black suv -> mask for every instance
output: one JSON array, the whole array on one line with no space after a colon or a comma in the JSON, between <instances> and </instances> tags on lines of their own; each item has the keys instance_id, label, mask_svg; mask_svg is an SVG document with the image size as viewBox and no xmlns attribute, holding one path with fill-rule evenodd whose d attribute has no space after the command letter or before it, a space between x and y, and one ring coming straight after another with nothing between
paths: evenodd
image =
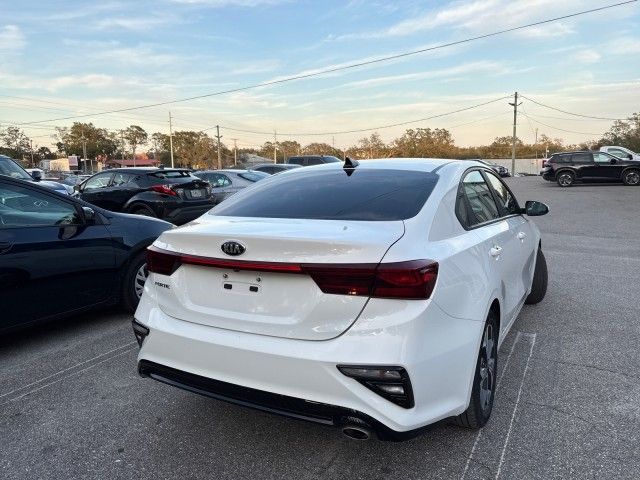
<instances>
[{"instance_id":1,"label":"black suv","mask_svg":"<svg viewBox=\"0 0 640 480\"><path fill-rule=\"evenodd\" d=\"M579 181L606 181L621 182L627 185L640 185L640 162L622 159L599 151L575 151L569 152L554 153L549 159L543 161L543 167L541 174L545 180L557 182L562 187L568 187Z\"/></svg>"},{"instance_id":2,"label":"black suv","mask_svg":"<svg viewBox=\"0 0 640 480\"><path fill-rule=\"evenodd\" d=\"M136 214L159 218L178 225L186 223L202 215L214 206L211 185L184 169L134 168L120 168L101 172L91 177L75 187L79 197L88 202L111 211Z\"/></svg>"},{"instance_id":3,"label":"black suv","mask_svg":"<svg viewBox=\"0 0 640 480\"><path fill-rule=\"evenodd\" d=\"M320 155L304 155L300 156L296 156L287 158L287 164L294 164L302 166L308 166L319 165L327 163L332 163L341 162L341 160L334 156Z\"/></svg>"}]
</instances>

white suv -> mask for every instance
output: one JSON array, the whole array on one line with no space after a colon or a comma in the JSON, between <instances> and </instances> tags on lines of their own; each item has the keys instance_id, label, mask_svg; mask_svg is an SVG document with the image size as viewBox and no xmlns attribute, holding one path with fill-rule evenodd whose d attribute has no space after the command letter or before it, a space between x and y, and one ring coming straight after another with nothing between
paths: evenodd
<instances>
[{"instance_id":1,"label":"white suv","mask_svg":"<svg viewBox=\"0 0 640 480\"><path fill-rule=\"evenodd\" d=\"M292 170L262 181L238 193L192 223L163 233L148 251L149 278L135 316L134 330L141 347L138 360L140 374L187 390L250 407L340 427L349 437L395 439L415 434L420 427L453 416L461 426L482 427L490 416L495 391L498 348L525 303L538 303L546 294L547 272L538 229L525 215L545 215L546 205L530 201L524 210L496 173L479 162L415 159L351 162L344 163Z\"/></svg>"}]
</instances>

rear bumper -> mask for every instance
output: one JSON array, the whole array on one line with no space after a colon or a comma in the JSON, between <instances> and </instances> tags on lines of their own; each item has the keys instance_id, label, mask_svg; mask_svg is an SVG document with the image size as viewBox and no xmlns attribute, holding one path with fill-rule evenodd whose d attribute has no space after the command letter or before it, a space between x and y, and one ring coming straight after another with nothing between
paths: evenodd
<instances>
[{"instance_id":1,"label":"rear bumper","mask_svg":"<svg viewBox=\"0 0 640 480\"><path fill-rule=\"evenodd\" d=\"M215 206L213 199L202 202L198 202L194 204L191 202L187 203L187 202L175 205L175 209L173 206L164 209L162 219L177 225L181 225L189 222L204 214Z\"/></svg>"},{"instance_id":2,"label":"rear bumper","mask_svg":"<svg viewBox=\"0 0 640 480\"><path fill-rule=\"evenodd\" d=\"M540 174L544 180L551 181L555 181L555 172L551 169L545 169L541 170Z\"/></svg>"},{"instance_id":3,"label":"rear bumper","mask_svg":"<svg viewBox=\"0 0 640 480\"><path fill-rule=\"evenodd\" d=\"M135 315L136 321L149 328L149 334L144 340L138 358L141 366L147 362L206 379L296 399L308 406L316 403L358 413L358 418L368 418L367 423L377 422L392 432L409 432L448 417L462 413L467 408L483 325L482 321L461 319L449 316L432 301L402 301L371 299L362 314L351 328L335 339L318 341L280 338L228 330L189 322L170 317L159 308L148 288L154 281L151 274ZM338 370L338 364L357 365L383 365L403 367L410 377L415 403L414 408L403 408L385 399ZM171 377L172 384L186 388L190 383ZM345 413L330 415L332 425ZM206 394L217 393L208 388L199 388Z\"/></svg>"},{"instance_id":4,"label":"rear bumper","mask_svg":"<svg viewBox=\"0 0 640 480\"><path fill-rule=\"evenodd\" d=\"M360 412L342 407L320 403L240 386L196 375L147 361L142 359L138 365L138 371L141 376L150 378L175 387L205 396L237 405L287 417L335 427L352 424L356 419L368 425L376 434L379 440L400 441L412 438L419 434L422 429L418 429L405 432L395 432L371 417Z\"/></svg>"}]
</instances>

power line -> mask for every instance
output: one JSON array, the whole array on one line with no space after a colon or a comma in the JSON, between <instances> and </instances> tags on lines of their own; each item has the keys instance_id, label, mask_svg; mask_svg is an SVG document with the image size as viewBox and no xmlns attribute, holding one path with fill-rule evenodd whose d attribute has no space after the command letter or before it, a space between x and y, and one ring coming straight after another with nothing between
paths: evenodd
<instances>
[{"instance_id":1,"label":"power line","mask_svg":"<svg viewBox=\"0 0 640 480\"><path fill-rule=\"evenodd\" d=\"M567 111L539 102L528 97L524 95L520 95L524 98L536 104L556 111L570 115L580 117L591 119L600 120L607 120L611 121L622 120L626 120L623 118L602 117L580 114Z\"/></svg>"},{"instance_id":2,"label":"power line","mask_svg":"<svg viewBox=\"0 0 640 480\"><path fill-rule=\"evenodd\" d=\"M215 92L178 99L137 106L98 112L94 114L88 114L21 123L20 125L26 125L43 122L64 120L109 114L168 105L248 90L263 87L276 85L298 80L310 78L340 71L348 70L424 53L488 38L549 23L609 9L637 2L637 0L628 0L597 8L586 10L497 31L489 33L407 52L386 56L375 59L348 64L273 80Z\"/></svg>"},{"instance_id":3,"label":"power line","mask_svg":"<svg viewBox=\"0 0 640 480\"><path fill-rule=\"evenodd\" d=\"M535 122L546 127L561 131L568 133L580 134L584 135L595 136L601 136L604 134L600 133L596 133L582 132L570 130L565 129L544 123L527 114L523 112L521 112L525 117L529 118Z\"/></svg>"},{"instance_id":4,"label":"power line","mask_svg":"<svg viewBox=\"0 0 640 480\"><path fill-rule=\"evenodd\" d=\"M498 102L511 97L509 96L504 96L496 99L451 111L422 118L418 119L367 128L340 131L318 132L296 132L284 133L278 132L278 135L285 136L326 136L343 134L358 133L379 130L421 122L466 111ZM239 129L223 126L219 127L231 131L245 133L267 135L273 134L273 132L259 131ZM217 127L213 126L201 131L203 132Z\"/></svg>"}]
</instances>

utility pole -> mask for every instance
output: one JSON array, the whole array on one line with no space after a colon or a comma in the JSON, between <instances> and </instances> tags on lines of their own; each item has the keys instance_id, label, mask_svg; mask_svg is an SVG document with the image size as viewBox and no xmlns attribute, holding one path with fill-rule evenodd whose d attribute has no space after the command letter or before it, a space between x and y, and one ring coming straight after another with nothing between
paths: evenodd
<instances>
[{"instance_id":1,"label":"utility pole","mask_svg":"<svg viewBox=\"0 0 640 480\"><path fill-rule=\"evenodd\" d=\"M513 126L512 149L512 167L511 171L512 175L515 175L515 167L516 147L516 143L517 137L516 133L517 123L517 117L518 97L518 92L516 91L514 95L514 102L508 104L514 107L514 112Z\"/></svg>"},{"instance_id":2,"label":"utility pole","mask_svg":"<svg viewBox=\"0 0 640 480\"><path fill-rule=\"evenodd\" d=\"M216 129L217 133L216 137L217 139L217 166L218 170L221 170L222 168L220 144L220 139L222 138L220 134L220 130L218 125L216 125Z\"/></svg>"},{"instance_id":3,"label":"utility pole","mask_svg":"<svg viewBox=\"0 0 640 480\"><path fill-rule=\"evenodd\" d=\"M84 127L82 130L82 134L81 138L83 151L83 156L85 163L85 170L86 168L87 155L86 150L86 139L84 135ZM92 165L91 166L91 170L93 170ZM93 171L90 172L93 173Z\"/></svg>"},{"instance_id":4,"label":"utility pole","mask_svg":"<svg viewBox=\"0 0 640 480\"><path fill-rule=\"evenodd\" d=\"M120 132L122 147L123 148L122 153L122 159L124 162L126 154L125 149L124 135L124 131L122 129Z\"/></svg>"},{"instance_id":5,"label":"utility pole","mask_svg":"<svg viewBox=\"0 0 640 480\"><path fill-rule=\"evenodd\" d=\"M274 159L273 164L277 163L277 133L274 129Z\"/></svg>"},{"instance_id":6,"label":"utility pole","mask_svg":"<svg viewBox=\"0 0 640 480\"><path fill-rule=\"evenodd\" d=\"M234 145L234 166L237 166L237 138L231 138L232 141L233 139Z\"/></svg>"},{"instance_id":7,"label":"utility pole","mask_svg":"<svg viewBox=\"0 0 640 480\"><path fill-rule=\"evenodd\" d=\"M173 150L172 133L172 119L170 111L169 112L169 127L170 133L169 137L170 143L170 154L171 168L174 168L174 154Z\"/></svg>"},{"instance_id":8,"label":"utility pole","mask_svg":"<svg viewBox=\"0 0 640 480\"><path fill-rule=\"evenodd\" d=\"M34 167L34 163L33 146L33 141L31 138L30 142L30 146L31 160L31 166Z\"/></svg>"}]
</instances>

